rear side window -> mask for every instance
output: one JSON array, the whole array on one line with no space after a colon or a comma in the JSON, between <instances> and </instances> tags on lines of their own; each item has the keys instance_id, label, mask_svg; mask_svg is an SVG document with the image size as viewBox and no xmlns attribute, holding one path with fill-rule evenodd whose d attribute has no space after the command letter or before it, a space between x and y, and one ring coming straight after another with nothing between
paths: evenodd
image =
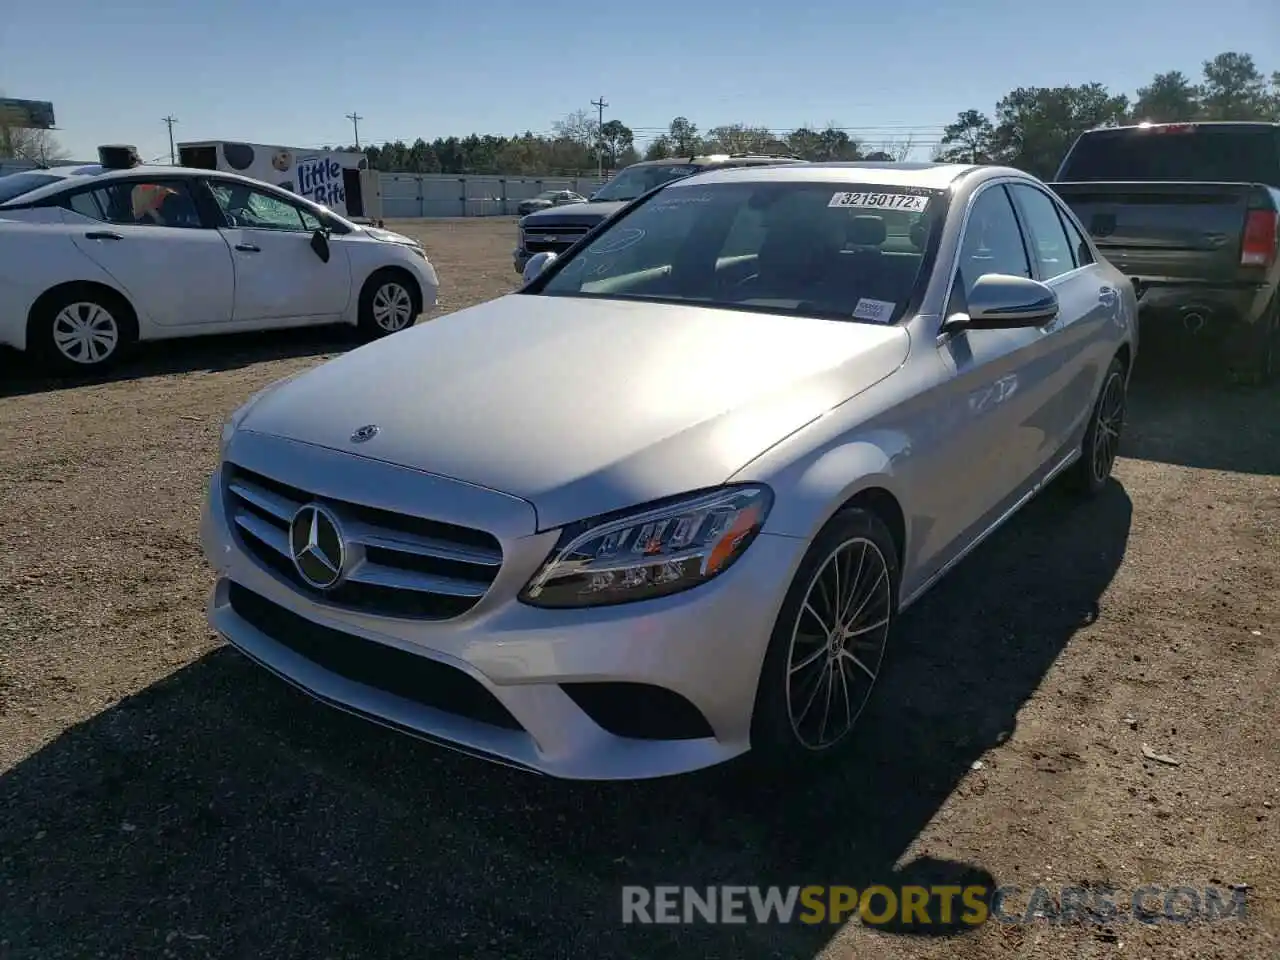
<instances>
[{"instance_id":1,"label":"rear side window","mask_svg":"<svg viewBox=\"0 0 1280 960\"><path fill-rule=\"evenodd\" d=\"M0 203L6 202L36 189L59 181L60 177L34 172L28 173L24 172L0 176Z\"/></svg>"},{"instance_id":2,"label":"rear side window","mask_svg":"<svg viewBox=\"0 0 1280 960\"><path fill-rule=\"evenodd\" d=\"M1084 238L1073 222L1059 206L1058 208L1062 223L1068 237L1072 249L1075 254L1076 266L1082 267L1095 262L1089 247Z\"/></svg>"},{"instance_id":3,"label":"rear side window","mask_svg":"<svg viewBox=\"0 0 1280 960\"><path fill-rule=\"evenodd\" d=\"M1039 280L1050 280L1074 269L1076 265L1069 241L1054 203L1047 195L1036 189L1021 185L1013 185L1010 189L1018 204L1026 223L1029 245L1035 259Z\"/></svg>"},{"instance_id":4,"label":"rear side window","mask_svg":"<svg viewBox=\"0 0 1280 960\"><path fill-rule=\"evenodd\" d=\"M63 205L74 212L98 221L123 225L201 228L202 224L198 209L186 185L179 181L160 182L116 182L94 189L74 192L65 199Z\"/></svg>"},{"instance_id":5,"label":"rear side window","mask_svg":"<svg viewBox=\"0 0 1280 960\"><path fill-rule=\"evenodd\" d=\"M1130 128L1089 132L1079 139L1056 179L1061 182L1133 181L1165 181L1254 182L1280 188L1280 128L1265 126L1183 124L1166 127Z\"/></svg>"}]
</instances>

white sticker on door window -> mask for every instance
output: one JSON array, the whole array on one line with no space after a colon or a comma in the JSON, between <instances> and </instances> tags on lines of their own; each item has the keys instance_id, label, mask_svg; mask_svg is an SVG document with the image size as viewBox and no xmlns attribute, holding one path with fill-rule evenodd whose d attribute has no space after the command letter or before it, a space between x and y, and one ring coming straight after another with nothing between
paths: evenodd
<instances>
[{"instance_id":1,"label":"white sticker on door window","mask_svg":"<svg viewBox=\"0 0 1280 960\"><path fill-rule=\"evenodd\" d=\"M897 303L866 298L860 298L852 314L853 318L882 323L888 323L896 307Z\"/></svg>"},{"instance_id":2,"label":"white sticker on door window","mask_svg":"<svg viewBox=\"0 0 1280 960\"><path fill-rule=\"evenodd\" d=\"M925 212L929 201L928 196L871 192L842 192L834 194L828 206L836 208L901 210L911 212Z\"/></svg>"}]
</instances>

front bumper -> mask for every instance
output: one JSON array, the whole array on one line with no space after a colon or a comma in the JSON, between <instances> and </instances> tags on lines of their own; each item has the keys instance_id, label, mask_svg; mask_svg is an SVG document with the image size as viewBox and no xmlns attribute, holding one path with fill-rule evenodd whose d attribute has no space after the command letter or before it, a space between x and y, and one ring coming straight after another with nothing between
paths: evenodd
<instances>
[{"instance_id":1,"label":"front bumper","mask_svg":"<svg viewBox=\"0 0 1280 960\"><path fill-rule=\"evenodd\" d=\"M213 477L202 523L202 542L218 577L207 609L211 626L246 656L326 703L441 745L531 771L572 779L636 779L688 772L728 760L747 751L758 676L777 611L806 544L789 536L761 535L726 575L683 594L635 604L584 610L544 610L520 604L514 597L554 544L555 532L503 539L504 565L488 595L468 613L448 621L403 620L357 612L313 600L248 553L228 517L220 468ZM457 695L442 699L426 686L414 687L412 667L431 665L431 684L442 674L470 690L468 703L484 699L483 709L459 708ZM701 722L670 736L672 705ZM619 734L617 713L600 706L609 699L632 705ZM340 474L346 461L369 462L327 450L322 455ZM373 662L399 657L388 673L374 674ZM656 690L658 699L636 693Z\"/></svg>"}]
</instances>

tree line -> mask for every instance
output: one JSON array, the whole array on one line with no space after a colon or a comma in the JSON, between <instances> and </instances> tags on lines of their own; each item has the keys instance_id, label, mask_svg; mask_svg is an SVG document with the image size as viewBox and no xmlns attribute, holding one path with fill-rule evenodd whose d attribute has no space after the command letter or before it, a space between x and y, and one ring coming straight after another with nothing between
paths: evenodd
<instances>
[{"instance_id":1,"label":"tree line","mask_svg":"<svg viewBox=\"0 0 1280 960\"><path fill-rule=\"evenodd\" d=\"M1063 87L1018 87L1002 97L991 114L977 109L964 110L944 130L932 157L939 160L1007 164L1050 179L1073 140L1086 129L1144 121L1159 122L1202 120L1280 120L1280 70L1264 75L1250 54L1226 51L1203 63L1199 81L1177 70L1157 74L1131 97L1095 82ZM607 170L618 169L639 159L673 158L701 153L746 153L786 154L809 160L904 159L916 146L911 137L869 145L833 123L822 129L802 127L783 133L739 122L702 130L687 117L678 117L642 151L637 150L633 131L617 119L599 125L587 111L577 111L554 125L550 135L524 134L512 137L478 135L389 143L365 148L373 167L390 172L543 176L595 174L599 153Z\"/></svg>"}]
</instances>

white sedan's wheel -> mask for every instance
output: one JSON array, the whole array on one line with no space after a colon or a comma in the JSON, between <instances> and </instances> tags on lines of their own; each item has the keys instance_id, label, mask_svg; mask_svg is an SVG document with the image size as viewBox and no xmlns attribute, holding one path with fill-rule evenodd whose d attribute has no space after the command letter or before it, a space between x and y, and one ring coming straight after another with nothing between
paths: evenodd
<instances>
[{"instance_id":1,"label":"white sedan's wheel","mask_svg":"<svg viewBox=\"0 0 1280 960\"><path fill-rule=\"evenodd\" d=\"M412 296L405 286L395 281L389 281L378 286L372 299L372 313L374 321L383 330L392 333L403 329L410 324L414 313Z\"/></svg>"},{"instance_id":2,"label":"white sedan's wheel","mask_svg":"<svg viewBox=\"0 0 1280 960\"><path fill-rule=\"evenodd\" d=\"M890 565L878 545L866 536L857 536L843 542L829 553L810 581L791 633L785 696L792 733L801 746L814 752L834 747L852 730L868 699L882 663L889 634L892 599Z\"/></svg>"},{"instance_id":3,"label":"white sedan's wheel","mask_svg":"<svg viewBox=\"0 0 1280 960\"><path fill-rule=\"evenodd\" d=\"M103 364L110 360L121 343L121 331L119 323L111 311L102 304L91 301L76 301L65 306L55 314L52 326L53 346L63 358L72 363L87 367Z\"/></svg>"},{"instance_id":4,"label":"white sedan's wheel","mask_svg":"<svg viewBox=\"0 0 1280 960\"><path fill-rule=\"evenodd\" d=\"M415 281L407 271L397 268L385 268L378 271L366 281L361 290L359 302L358 324L362 338L369 340L377 339L406 329L411 326L422 309L422 298L420 290Z\"/></svg>"}]
</instances>

